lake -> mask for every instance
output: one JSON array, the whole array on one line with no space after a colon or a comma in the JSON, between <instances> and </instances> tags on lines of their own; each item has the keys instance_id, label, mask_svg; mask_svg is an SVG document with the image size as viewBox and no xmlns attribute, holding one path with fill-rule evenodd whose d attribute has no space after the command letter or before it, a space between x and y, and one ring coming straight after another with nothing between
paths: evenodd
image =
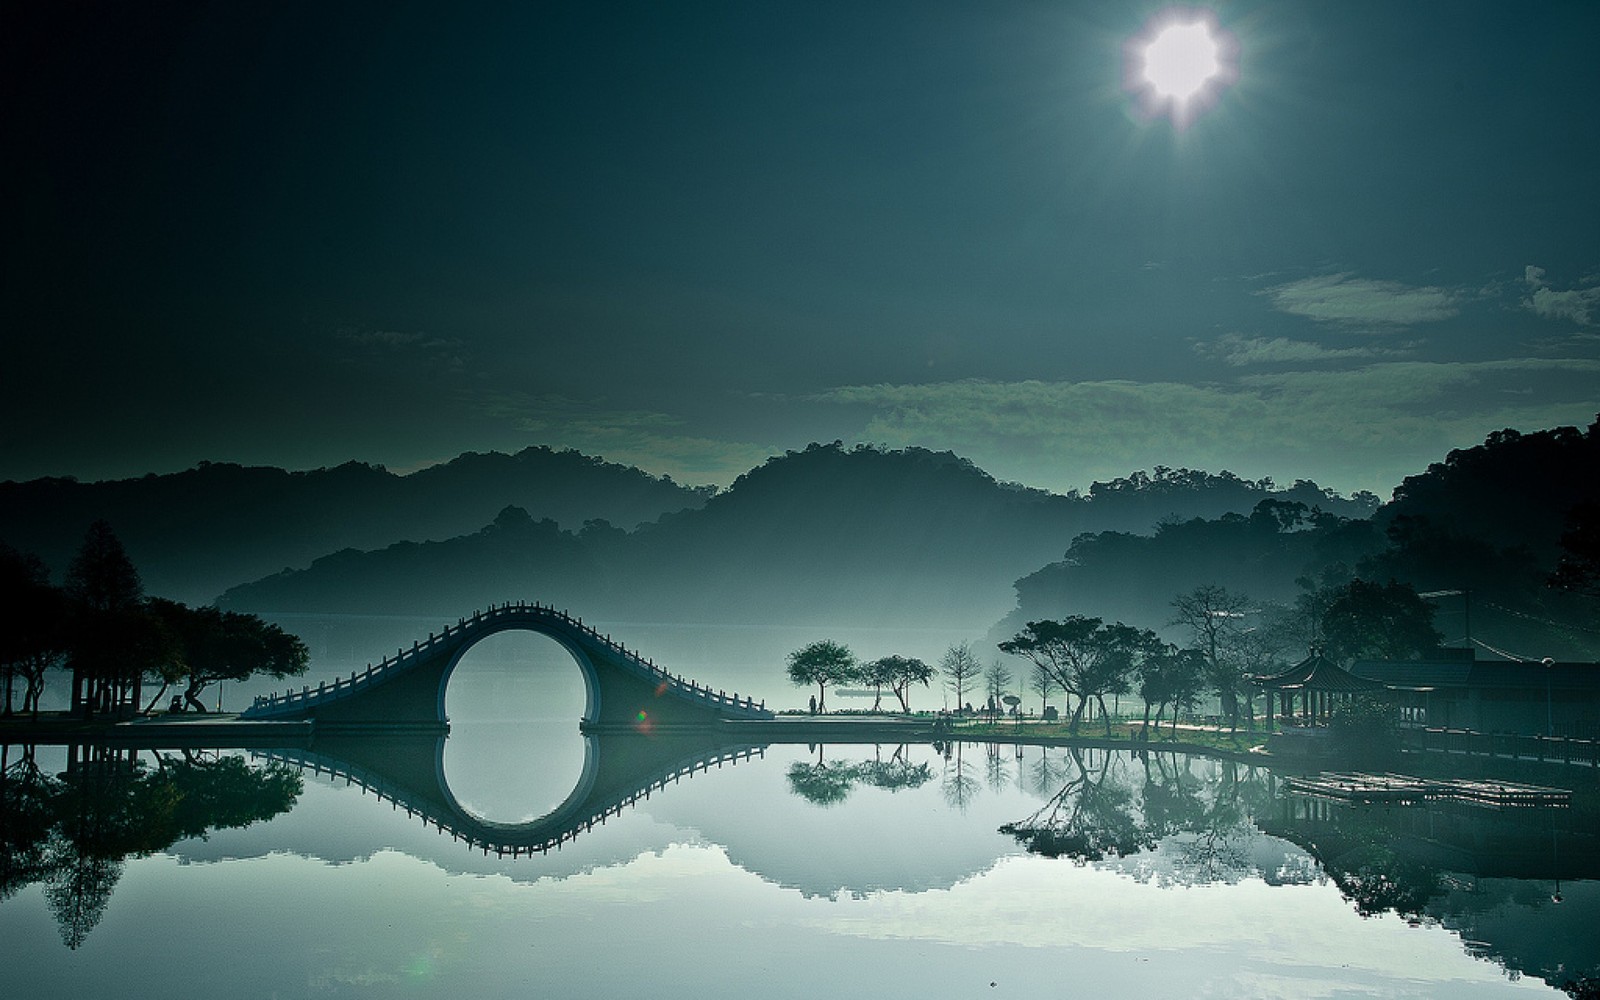
<instances>
[{"instance_id":1,"label":"lake","mask_svg":"<svg viewBox=\"0 0 1600 1000\"><path fill-rule=\"evenodd\" d=\"M535 673L491 655L450 682L450 737L332 743L278 750L125 750L5 747L5 995L19 997L631 997L1002 996L1479 997L1561 994L1549 984L1600 974L1600 863L1587 773L1577 808L1494 809L1455 801L1349 807L1287 793L1279 774L1244 762L1181 754L999 743L705 746L694 738L582 737L575 726L583 695L570 670Z\"/></svg>"}]
</instances>

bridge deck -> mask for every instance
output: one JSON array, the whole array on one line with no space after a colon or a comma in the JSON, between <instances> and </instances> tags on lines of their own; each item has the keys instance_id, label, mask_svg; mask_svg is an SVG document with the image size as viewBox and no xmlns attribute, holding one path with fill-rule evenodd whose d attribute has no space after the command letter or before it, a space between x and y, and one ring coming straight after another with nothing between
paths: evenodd
<instances>
[{"instance_id":1,"label":"bridge deck","mask_svg":"<svg viewBox=\"0 0 1600 1000\"><path fill-rule=\"evenodd\" d=\"M300 718L318 709L367 694L422 666L450 656L490 634L510 628L522 628L564 638L590 653L597 667L619 671L651 686L658 696L667 696L721 718L768 719L774 715L754 699L700 685L696 680L672 673L565 611L537 603L518 602L492 606L427 637L365 669L327 683L257 699L240 717L247 719Z\"/></svg>"}]
</instances>

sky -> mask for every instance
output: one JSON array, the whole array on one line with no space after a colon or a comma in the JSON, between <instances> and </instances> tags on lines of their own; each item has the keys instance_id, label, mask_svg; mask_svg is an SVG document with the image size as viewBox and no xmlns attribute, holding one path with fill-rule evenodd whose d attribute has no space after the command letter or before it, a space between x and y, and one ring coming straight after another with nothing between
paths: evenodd
<instances>
[{"instance_id":1,"label":"sky","mask_svg":"<svg viewBox=\"0 0 1600 1000\"><path fill-rule=\"evenodd\" d=\"M954 450L1000 478L1061 491L1164 464L1378 493L1501 427L1588 426L1600 407L1600 3L1233 1L1183 9L1142 2L788 2L435 4L9 2L0 10L5 258L0 283L0 480L65 474L88 480L181 470L203 460L313 468L357 459L411 471L471 451L567 446L694 484L724 484L774 453L831 440ZM1141 39L1171 19L1212 24L1228 71L1179 113L1140 87Z\"/></svg>"}]
</instances>

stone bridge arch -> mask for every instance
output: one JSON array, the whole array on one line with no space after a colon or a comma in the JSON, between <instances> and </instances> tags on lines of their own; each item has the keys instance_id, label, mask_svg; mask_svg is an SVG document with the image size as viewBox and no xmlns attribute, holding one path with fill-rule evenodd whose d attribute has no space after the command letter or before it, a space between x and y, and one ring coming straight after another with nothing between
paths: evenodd
<instances>
[{"instance_id":1,"label":"stone bridge arch","mask_svg":"<svg viewBox=\"0 0 1600 1000\"><path fill-rule=\"evenodd\" d=\"M672 673L564 611L542 605L517 602L480 611L351 677L257 700L240 717L248 719L312 719L318 732L347 728L423 731L448 729L445 701L449 678L465 653L484 638L504 631L519 630L543 634L561 644L572 655L585 682L586 706L580 725L584 730L626 730L648 732L713 725L725 720L771 719L774 715L752 699L703 687L693 680Z\"/></svg>"},{"instance_id":2,"label":"stone bridge arch","mask_svg":"<svg viewBox=\"0 0 1600 1000\"><path fill-rule=\"evenodd\" d=\"M558 848L668 786L710 770L764 756L765 744L729 742L688 731L644 737L623 733L585 735L585 764L579 780L563 801L542 817L522 823L495 822L470 813L453 794L443 768L445 736L416 733L379 736L345 733L317 740L311 750L284 749L258 752L258 756L293 764L356 783L455 839L486 852L514 856L546 852Z\"/></svg>"}]
</instances>

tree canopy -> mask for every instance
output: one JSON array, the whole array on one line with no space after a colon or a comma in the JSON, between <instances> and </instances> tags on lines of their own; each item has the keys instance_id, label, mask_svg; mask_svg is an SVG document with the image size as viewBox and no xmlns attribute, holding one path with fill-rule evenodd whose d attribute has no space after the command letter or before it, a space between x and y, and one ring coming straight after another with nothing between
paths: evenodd
<instances>
[{"instance_id":1,"label":"tree canopy","mask_svg":"<svg viewBox=\"0 0 1600 1000\"><path fill-rule=\"evenodd\" d=\"M859 677L856 657L845 645L831 640L819 640L791 653L787 663L787 673L792 683L801 686L816 684L818 688L817 710L826 712L825 698L828 685L846 683Z\"/></svg>"},{"instance_id":2,"label":"tree canopy","mask_svg":"<svg viewBox=\"0 0 1600 1000\"><path fill-rule=\"evenodd\" d=\"M1131 679L1140 661L1162 647L1152 631L1131 627L1119 622L1108 624L1097 618L1070 615L1064 619L1028 622L1023 631L998 646L1003 652L1024 657L1051 678L1071 702L1075 698L1068 727L1075 731L1089 702L1093 699L1099 706L1109 732L1110 720L1104 701L1106 695L1126 693L1131 689Z\"/></svg>"},{"instance_id":3,"label":"tree canopy","mask_svg":"<svg viewBox=\"0 0 1600 1000\"><path fill-rule=\"evenodd\" d=\"M1350 582L1328 607L1323 620L1328 656L1346 663L1360 659L1406 660L1418 658L1441 643L1444 637L1433 625L1434 609L1409 585L1392 581L1384 584L1358 579Z\"/></svg>"},{"instance_id":4,"label":"tree canopy","mask_svg":"<svg viewBox=\"0 0 1600 1000\"><path fill-rule=\"evenodd\" d=\"M909 687L916 682L928 687L935 670L921 659L893 654L869 662L862 667L862 676L867 682L888 687L900 702L901 710L907 713L911 711L909 704ZM879 707L875 701L874 710Z\"/></svg>"}]
</instances>

